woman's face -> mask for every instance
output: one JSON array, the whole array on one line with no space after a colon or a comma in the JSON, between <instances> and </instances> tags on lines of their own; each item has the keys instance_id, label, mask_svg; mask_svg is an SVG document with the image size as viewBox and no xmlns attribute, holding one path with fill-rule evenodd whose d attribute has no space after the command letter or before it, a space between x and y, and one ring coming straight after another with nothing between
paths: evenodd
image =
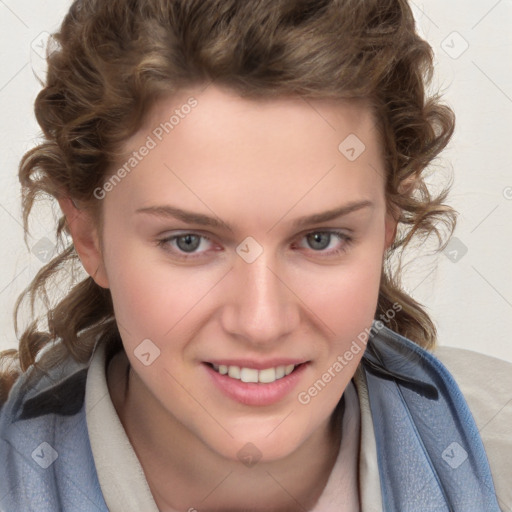
<instances>
[{"instance_id":1,"label":"woman's face","mask_svg":"<svg viewBox=\"0 0 512 512\"><path fill-rule=\"evenodd\" d=\"M376 310L383 256L393 237L395 224L385 211L384 168L375 124L367 109L352 103L294 98L253 101L245 99L212 84L204 90L192 89L157 104L146 125L126 143L127 157L114 169L116 176L96 194L103 201L104 225L102 236L105 283L110 289L125 350L140 385L153 397L163 413L218 454L232 459L251 442L265 460L277 459L294 451L318 429L326 426L365 350L357 336L371 325Z\"/></svg>"}]
</instances>

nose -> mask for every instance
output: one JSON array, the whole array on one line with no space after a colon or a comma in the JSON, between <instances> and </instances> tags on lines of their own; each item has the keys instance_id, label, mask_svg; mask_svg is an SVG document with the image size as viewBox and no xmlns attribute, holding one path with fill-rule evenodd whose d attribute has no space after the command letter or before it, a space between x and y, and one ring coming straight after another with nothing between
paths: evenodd
<instances>
[{"instance_id":1,"label":"nose","mask_svg":"<svg viewBox=\"0 0 512 512\"><path fill-rule=\"evenodd\" d=\"M260 345L271 344L291 333L300 323L300 301L290 288L283 274L264 252L255 262L248 263L240 259L236 262L226 285L227 293L222 315L222 321L223 327L230 335L242 338L251 343Z\"/></svg>"}]
</instances>

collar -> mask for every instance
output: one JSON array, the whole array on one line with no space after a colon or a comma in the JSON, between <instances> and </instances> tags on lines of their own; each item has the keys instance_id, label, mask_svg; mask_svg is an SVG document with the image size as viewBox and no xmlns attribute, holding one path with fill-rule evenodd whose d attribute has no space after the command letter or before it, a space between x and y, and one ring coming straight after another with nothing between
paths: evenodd
<instances>
[{"instance_id":1,"label":"collar","mask_svg":"<svg viewBox=\"0 0 512 512\"><path fill-rule=\"evenodd\" d=\"M405 337L374 321L361 365L366 382L374 430L382 494L383 511L406 510L412 512L484 510L491 512L500 512L487 458L479 432L468 406L458 386L449 372L436 357Z\"/></svg>"}]
</instances>

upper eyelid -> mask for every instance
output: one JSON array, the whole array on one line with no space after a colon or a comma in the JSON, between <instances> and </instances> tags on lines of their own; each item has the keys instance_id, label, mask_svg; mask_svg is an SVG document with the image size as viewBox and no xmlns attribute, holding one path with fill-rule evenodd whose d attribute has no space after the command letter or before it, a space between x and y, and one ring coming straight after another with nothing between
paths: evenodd
<instances>
[{"instance_id":1,"label":"upper eyelid","mask_svg":"<svg viewBox=\"0 0 512 512\"><path fill-rule=\"evenodd\" d=\"M325 233L325 232L334 234L338 233L342 234L346 234L350 237L354 230L347 228L336 228L330 227L328 228L316 228L312 229L304 230L288 238L288 240L293 240L298 238L303 237L309 234L318 233ZM210 234L206 234L201 230L189 230L184 229L180 230L174 230L179 232L166 235L160 235L159 238L162 239L173 239L177 238L181 236L190 235L197 235L203 238L213 241L216 237ZM234 242L237 244L238 242Z\"/></svg>"}]
</instances>

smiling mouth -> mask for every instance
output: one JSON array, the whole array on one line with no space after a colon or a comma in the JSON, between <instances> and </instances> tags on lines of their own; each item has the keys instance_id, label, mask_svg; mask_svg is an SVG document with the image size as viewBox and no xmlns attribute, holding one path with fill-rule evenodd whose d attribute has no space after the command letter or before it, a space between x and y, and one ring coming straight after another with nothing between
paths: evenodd
<instances>
[{"instance_id":1,"label":"smiling mouth","mask_svg":"<svg viewBox=\"0 0 512 512\"><path fill-rule=\"evenodd\" d=\"M209 363L205 363L211 368L219 374L224 375L233 379L248 383L259 383L266 384L274 382L283 378L291 374L297 368L307 363L284 365L258 370L253 368L235 366L219 365Z\"/></svg>"}]
</instances>

